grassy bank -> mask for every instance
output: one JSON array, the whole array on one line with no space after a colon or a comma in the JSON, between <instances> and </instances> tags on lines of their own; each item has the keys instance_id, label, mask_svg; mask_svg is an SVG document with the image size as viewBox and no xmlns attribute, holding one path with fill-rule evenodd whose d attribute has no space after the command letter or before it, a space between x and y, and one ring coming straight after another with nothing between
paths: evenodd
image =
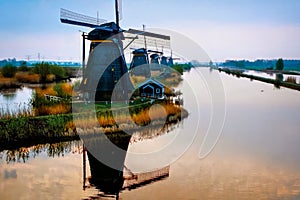
<instances>
[{"instance_id":1,"label":"grassy bank","mask_svg":"<svg viewBox=\"0 0 300 200\"><path fill-rule=\"evenodd\" d=\"M293 83L292 81L284 81L276 79L272 79L258 76L253 75L245 74L240 70L224 68L218 68L219 72L225 72L225 73L230 75L230 74L235 76L239 78L241 77L248 78L251 80L255 80L267 83L273 84L277 88L281 86L284 87L300 91L300 84Z\"/></svg>"},{"instance_id":2,"label":"grassy bank","mask_svg":"<svg viewBox=\"0 0 300 200\"><path fill-rule=\"evenodd\" d=\"M47 143L79 139L77 134L75 125L86 128L90 128L99 127L99 124L102 132L113 133L122 131L121 127L123 127L133 121L137 125L142 127L152 122L174 123L179 121L183 118L187 117L188 113L184 109L172 104L162 104L164 109L156 107L150 109L150 104L146 105L138 105L122 108L117 108L113 113L111 109L99 109L96 113L96 120L92 118L90 112L80 113L76 114L76 123L74 123L72 114L62 114L42 116L30 116L12 117L4 119L0 119L0 150L9 149L25 146L43 143ZM130 115L129 116L125 109L129 110Z\"/></svg>"},{"instance_id":3,"label":"grassy bank","mask_svg":"<svg viewBox=\"0 0 300 200\"><path fill-rule=\"evenodd\" d=\"M0 150L6 149L10 149L14 147L20 147L26 145L32 145L36 144L62 141L78 139L76 132L72 128L71 123L73 119L73 115L48 115L50 116L30 117L19 117L4 119L0 119Z\"/></svg>"}]
</instances>

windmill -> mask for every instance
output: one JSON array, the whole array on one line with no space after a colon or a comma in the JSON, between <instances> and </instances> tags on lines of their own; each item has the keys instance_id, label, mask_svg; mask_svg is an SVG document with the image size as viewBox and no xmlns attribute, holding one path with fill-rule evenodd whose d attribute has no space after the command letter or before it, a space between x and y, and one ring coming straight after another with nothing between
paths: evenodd
<instances>
[{"instance_id":1,"label":"windmill","mask_svg":"<svg viewBox=\"0 0 300 200\"><path fill-rule=\"evenodd\" d=\"M116 22L107 22L106 20L88 16L73 12L65 9L61 9L60 18L61 22L64 23L79 26L88 27L94 29L87 34L82 33L83 43L82 58L83 76L83 80L81 84L81 88L86 99L91 100L94 98L95 101L110 101L112 93L116 88L120 96L120 100L128 99L128 95L133 91L133 87L128 75L128 71L124 54L124 50L133 45L137 46L141 45L145 45L145 48L156 47L166 48L170 47L170 37L163 35L134 29L130 29L126 31L121 29L119 24L120 18L120 8L121 0L115 0L115 6ZM86 39L91 41L88 61L85 67L85 43ZM121 84L117 84L121 80Z\"/></svg>"}]
</instances>

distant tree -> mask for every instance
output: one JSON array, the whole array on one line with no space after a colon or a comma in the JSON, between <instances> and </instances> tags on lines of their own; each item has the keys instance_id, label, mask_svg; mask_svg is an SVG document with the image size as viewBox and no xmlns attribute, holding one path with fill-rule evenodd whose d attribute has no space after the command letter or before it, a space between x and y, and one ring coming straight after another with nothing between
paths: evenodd
<instances>
[{"instance_id":1,"label":"distant tree","mask_svg":"<svg viewBox=\"0 0 300 200\"><path fill-rule=\"evenodd\" d=\"M235 64L237 68L244 68L245 66L245 61L243 60L239 61L235 61L237 62Z\"/></svg>"},{"instance_id":2,"label":"distant tree","mask_svg":"<svg viewBox=\"0 0 300 200\"><path fill-rule=\"evenodd\" d=\"M18 68L18 71L20 71L24 72L29 71L29 67L28 69L27 64L24 60Z\"/></svg>"},{"instance_id":3,"label":"distant tree","mask_svg":"<svg viewBox=\"0 0 300 200\"><path fill-rule=\"evenodd\" d=\"M49 71L50 73L55 75L56 79L59 80L66 78L66 70L64 68L57 65L50 65Z\"/></svg>"},{"instance_id":4,"label":"distant tree","mask_svg":"<svg viewBox=\"0 0 300 200\"><path fill-rule=\"evenodd\" d=\"M47 76L50 72L50 64L48 63L43 62L41 63L37 63L34 68L33 70L34 72L35 73L40 75L41 81L43 83L45 83L47 79Z\"/></svg>"},{"instance_id":5,"label":"distant tree","mask_svg":"<svg viewBox=\"0 0 300 200\"><path fill-rule=\"evenodd\" d=\"M211 68L213 65L213 64L212 60L210 60L209 65Z\"/></svg>"},{"instance_id":6,"label":"distant tree","mask_svg":"<svg viewBox=\"0 0 300 200\"><path fill-rule=\"evenodd\" d=\"M277 60L279 61L276 62L276 70L283 70L284 66L283 59L281 58Z\"/></svg>"},{"instance_id":7,"label":"distant tree","mask_svg":"<svg viewBox=\"0 0 300 200\"><path fill-rule=\"evenodd\" d=\"M13 65L9 63L7 64L3 67L1 71L3 76L9 78L10 78L14 77L17 71L17 67L16 67Z\"/></svg>"},{"instance_id":8,"label":"distant tree","mask_svg":"<svg viewBox=\"0 0 300 200\"><path fill-rule=\"evenodd\" d=\"M64 68L57 65L53 65L49 63L45 62L41 62L43 63L37 63L33 69L33 72L40 75L41 79L42 84L43 83L47 82L47 75L51 74L54 75L56 80L60 80L66 78L67 76L66 70Z\"/></svg>"},{"instance_id":9,"label":"distant tree","mask_svg":"<svg viewBox=\"0 0 300 200\"><path fill-rule=\"evenodd\" d=\"M177 64L175 64L175 66L174 64L172 68L178 72L182 75L183 73L183 67L184 69L183 65Z\"/></svg>"}]
</instances>

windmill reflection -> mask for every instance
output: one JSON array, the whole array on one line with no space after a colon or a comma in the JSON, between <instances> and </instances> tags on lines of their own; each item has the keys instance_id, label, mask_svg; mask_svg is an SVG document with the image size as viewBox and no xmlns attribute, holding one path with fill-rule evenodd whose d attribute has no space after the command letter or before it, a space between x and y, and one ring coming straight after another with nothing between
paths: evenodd
<instances>
[{"instance_id":1,"label":"windmill reflection","mask_svg":"<svg viewBox=\"0 0 300 200\"><path fill-rule=\"evenodd\" d=\"M123 132L115 134L104 134L93 137L86 139L84 143L86 147L87 155L90 167L91 177L88 178L90 185L95 187L101 191L106 195L116 195L117 198L119 193L122 188L124 182L123 175L123 168L127 150L131 136ZM116 149L111 147L112 144L121 150L116 152ZM105 162L107 157L110 159L110 163ZM83 180L86 180L85 176ZM84 164L86 162L84 159ZM85 156L82 157L85 158ZM103 160L100 159L103 158Z\"/></svg>"},{"instance_id":2,"label":"windmill reflection","mask_svg":"<svg viewBox=\"0 0 300 200\"><path fill-rule=\"evenodd\" d=\"M128 168L124 164L128 147L131 142L138 142L144 139L150 139L167 133L177 127L180 121L171 123L168 123L160 130L154 128L147 130L147 133L141 132L137 132L132 136L122 132L115 134L102 134L105 136L96 136L100 138L89 139L87 143L85 142L90 147L84 148L83 157L83 185L84 189L90 187L96 187L100 191L97 197L93 196L92 199L98 198L100 199L104 197L119 199L119 193L124 190L131 190L145 186L165 179L169 177L169 172L170 166L168 166L152 171L140 173L134 173ZM105 156L114 156L114 168L118 167L117 169L113 169L97 159L97 156L94 156L94 153L90 152L91 145L94 145L97 144L97 150L108 155ZM110 142L125 151L117 153L109 150ZM86 177L86 163L88 160L90 167L90 177ZM109 140L105 140L106 136Z\"/></svg>"}]
</instances>

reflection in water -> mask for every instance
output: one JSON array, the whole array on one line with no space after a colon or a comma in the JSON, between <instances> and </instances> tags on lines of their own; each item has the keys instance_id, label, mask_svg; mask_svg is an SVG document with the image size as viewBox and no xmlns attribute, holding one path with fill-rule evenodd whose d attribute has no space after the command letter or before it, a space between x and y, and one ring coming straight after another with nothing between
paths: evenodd
<instances>
[{"instance_id":1,"label":"reflection in water","mask_svg":"<svg viewBox=\"0 0 300 200\"><path fill-rule=\"evenodd\" d=\"M284 78L282 74L278 73L277 75L276 73L276 80L279 81L283 81L283 77Z\"/></svg>"},{"instance_id":2,"label":"reflection in water","mask_svg":"<svg viewBox=\"0 0 300 200\"><path fill-rule=\"evenodd\" d=\"M14 170L10 170L9 172L9 170L5 170L4 173L4 179L11 179L9 178L16 179L17 178L17 174L15 168Z\"/></svg>"},{"instance_id":3,"label":"reflection in water","mask_svg":"<svg viewBox=\"0 0 300 200\"><path fill-rule=\"evenodd\" d=\"M107 135L101 134L95 137L91 137L84 140L84 145L88 148L87 153L89 161L91 174L91 178L89 179L90 185L94 186L106 194L112 194L118 197L124 181L123 176L123 172L124 162L127 150L131 136L123 132L115 134L109 134ZM98 160L103 157L110 157L113 167L105 165L108 163L104 164L102 160ZM116 152L115 149L110 147L111 143L122 150Z\"/></svg>"},{"instance_id":4,"label":"reflection in water","mask_svg":"<svg viewBox=\"0 0 300 200\"><path fill-rule=\"evenodd\" d=\"M125 133L118 133L118 138L114 135L107 135L110 141L106 140L107 139L97 137L97 142L92 144L84 143L87 145L93 145L97 144L97 151L103 152L114 159L114 167L118 166L118 169L114 169L104 164L96 158L88 150L87 153L90 167L91 177L88 178L90 185L95 187L101 191L101 196L106 196L113 197L110 195L115 195L116 199L120 198L119 197L120 190L130 190L138 188L158 181L163 180L169 176L169 166L163 168L148 172L140 173L134 173L124 165L126 154L131 137ZM118 146L120 148L125 151L120 152L116 154L112 151L108 151L109 147L109 141ZM85 167L85 154L83 157L84 169ZM84 188L87 187L85 182L86 178L84 177ZM84 170L84 174L85 176L85 169ZM139 137L140 139L143 137Z\"/></svg>"},{"instance_id":5,"label":"reflection in water","mask_svg":"<svg viewBox=\"0 0 300 200\"><path fill-rule=\"evenodd\" d=\"M274 83L274 87L278 89L280 89L280 82L282 82L284 77L283 76L283 75L279 73L277 74L276 75L276 80L275 78L276 82Z\"/></svg>"},{"instance_id":6,"label":"reflection in water","mask_svg":"<svg viewBox=\"0 0 300 200\"><path fill-rule=\"evenodd\" d=\"M124 132L103 134L98 135L94 137L89 137L84 139L84 143L86 147L90 168L91 175L88 179L90 185L95 187L101 191L101 197L114 197L118 200L120 191L125 190L132 190L164 179L169 177L169 166L149 172L139 173L134 173L124 165L127 151L129 144L143 140L157 137L168 132L176 127L176 123L167 123L164 127L159 129L155 127L146 129L142 130L144 131L137 132L131 136ZM84 176L86 173L85 165L86 161L85 152L83 158ZM98 158L110 159L110 166L107 165L107 161L104 162ZM123 151L118 151L110 146L111 144L115 145ZM84 188L88 187L85 182L86 178L85 176L84 179ZM101 155L98 155L100 151Z\"/></svg>"},{"instance_id":7,"label":"reflection in water","mask_svg":"<svg viewBox=\"0 0 300 200\"><path fill-rule=\"evenodd\" d=\"M287 79L286 77L285 82L294 83L292 84L297 84L297 80L296 77L291 76L287 76ZM300 85L300 82L299 83Z\"/></svg>"},{"instance_id":8,"label":"reflection in water","mask_svg":"<svg viewBox=\"0 0 300 200\"><path fill-rule=\"evenodd\" d=\"M15 91L12 92L2 93L3 99L6 101L11 101L15 99L16 97Z\"/></svg>"},{"instance_id":9,"label":"reflection in water","mask_svg":"<svg viewBox=\"0 0 300 200\"><path fill-rule=\"evenodd\" d=\"M35 159L40 164L45 162L46 168L53 169L59 167L52 161L59 159L68 166L70 154L75 156L81 153L83 157L84 177L83 181L85 196L91 199L114 198L118 199L118 196L121 191L136 189L165 179L169 177L169 166L152 171L140 173L135 173L125 166L124 163L126 156L129 143L130 144L153 139L173 130L178 126L179 120L178 123L167 123L164 127L160 128L155 126L151 129L144 129L144 131L137 132L132 136L123 132L103 134L100 136L94 137L90 136L89 139L85 139L85 144L90 150L92 145L96 145L95 150L101 152L105 152L109 157L113 157L115 166L118 166L118 169L113 169L104 164L94 157L92 153L88 151L84 151L81 141L64 142L52 144L43 144L25 148L25 147L14 150L7 150L0 152L0 179L13 180L17 183L23 182L24 176L28 173L35 174L42 170L45 176L51 176L52 171L47 172L44 168L37 168L33 167L29 173L27 167L20 171L19 166L34 166ZM112 151L107 151L110 142L123 150L118 154ZM62 176L65 172L63 168L60 168L61 172L57 176ZM6 168L11 165L16 166L11 169ZM25 185L19 188L27 190ZM41 179L37 177L37 181L46 181ZM39 196L40 192L37 191L34 193ZM7 190L9 194L13 195L14 193ZM77 163L80 167L80 163L77 158ZM78 187L74 190L80 190L81 187ZM53 163L50 163L44 160L48 160ZM28 182L36 182L32 180ZM67 185L62 186L67 188ZM87 171L85 167L89 169Z\"/></svg>"},{"instance_id":10,"label":"reflection in water","mask_svg":"<svg viewBox=\"0 0 300 200\"><path fill-rule=\"evenodd\" d=\"M147 129L143 129L143 131L138 131L133 134L130 140L130 143L133 143L141 141L155 138L170 132L174 130L180 126L184 122L180 123L180 120L172 122L170 122L163 125L165 126L161 127L162 126L152 127Z\"/></svg>"},{"instance_id":11,"label":"reflection in water","mask_svg":"<svg viewBox=\"0 0 300 200\"><path fill-rule=\"evenodd\" d=\"M169 177L169 174L170 166L165 167L160 169L148 172L140 173L135 173L131 172L125 165L125 170L126 174L124 176L124 183L122 189L125 190L125 189L130 190L145 186L146 185L162 180L166 179L165 178Z\"/></svg>"},{"instance_id":12,"label":"reflection in water","mask_svg":"<svg viewBox=\"0 0 300 200\"><path fill-rule=\"evenodd\" d=\"M30 98L31 100L32 96L33 89L27 88L28 87L24 87L20 89L10 89L6 91L1 91L0 94L0 110L1 114L6 113L16 113L21 112L25 110L27 111L31 111Z\"/></svg>"},{"instance_id":13,"label":"reflection in water","mask_svg":"<svg viewBox=\"0 0 300 200\"><path fill-rule=\"evenodd\" d=\"M31 158L34 158L39 155L43 153L47 153L45 154L49 157L55 158L53 157L59 157L63 156L68 153L81 153L82 151L81 142L79 141L70 141L68 142L63 142L51 144L41 144L30 147L23 147L18 149L12 150L7 150L0 152L0 165L2 160L4 160L8 163L21 162L25 163L27 161Z\"/></svg>"},{"instance_id":14,"label":"reflection in water","mask_svg":"<svg viewBox=\"0 0 300 200\"><path fill-rule=\"evenodd\" d=\"M175 162L170 166L154 172L135 174L133 165L129 162L125 162L123 173L124 182L120 194L120 199L144 199L252 199L300 199L300 142L299 127L300 109L299 105L300 99L300 92L288 89L274 90L273 85L255 81L251 82L247 79L238 79L221 74L226 94L227 117L222 136L215 149L209 156L202 160L198 159L199 148L206 130L206 119L209 119L206 92L195 75L195 70L199 71L206 77L216 77L216 72L211 72L207 69L192 69L191 73L185 74L185 78L193 81L193 85L200 85L195 88L195 93L199 95L199 105L201 109L201 122L197 137L190 148ZM104 194L93 186L89 186L82 190L82 154L78 154L83 150L79 142L79 151L76 145L59 156L48 157L48 152L62 152L61 150L49 151L41 147L33 160L34 150L27 153L9 153L12 157L10 163L6 161L6 151L0 152L0 199L107 199ZM128 159L132 147L138 152L157 148L157 144L169 138L170 133L156 137L154 133L149 138L141 133L132 136L125 159ZM186 136L194 130L192 125L196 123L198 113L192 112L188 119L184 121L184 125L181 130ZM185 105L190 112L197 106L190 103L189 98L185 98ZM92 177L87 157L86 168L86 177ZM164 180L142 187L137 187L159 179L159 175ZM164 159L164 155L158 155L157 161ZM142 165L151 164L147 159ZM190 94L182 90L185 96ZM116 195L111 195L114 199Z\"/></svg>"}]
</instances>

